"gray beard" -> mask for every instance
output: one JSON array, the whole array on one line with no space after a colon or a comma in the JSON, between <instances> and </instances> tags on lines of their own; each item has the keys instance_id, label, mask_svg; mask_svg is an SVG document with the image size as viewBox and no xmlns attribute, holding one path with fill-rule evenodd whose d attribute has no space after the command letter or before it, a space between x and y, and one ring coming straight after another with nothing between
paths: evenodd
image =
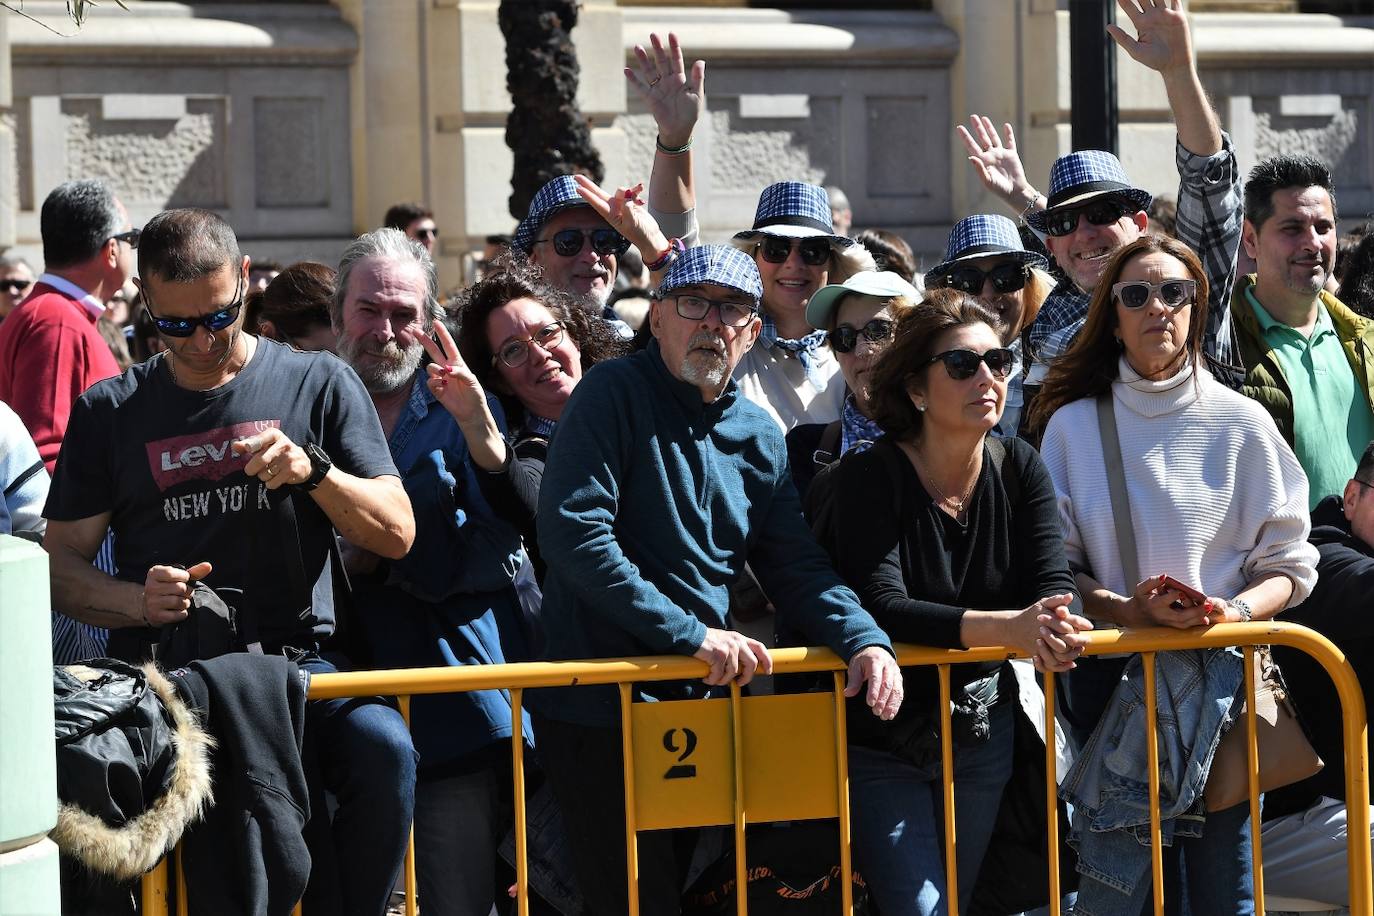
<instances>
[{"instance_id":1,"label":"gray beard","mask_svg":"<svg viewBox=\"0 0 1374 916\"><path fill-rule=\"evenodd\" d=\"M690 384L703 388L719 389L723 387L730 373L731 368L727 357L723 354L714 353L710 351L693 349L702 337L715 339L713 335L703 333L694 336L690 342L688 351L684 356L679 367L681 378Z\"/></svg>"},{"instance_id":2,"label":"gray beard","mask_svg":"<svg viewBox=\"0 0 1374 916\"><path fill-rule=\"evenodd\" d=\"M360 341L347 340L340 336L338 343L338 355L353 368L370 394L389 394L412 383L423 356L423 347L418 342L403 351L394 342L382 348L380 353L370 349ZM386 360L364 367L359 365L359 359L364 353L375 356L383 356Z\"/></svg>"}]
</instances>

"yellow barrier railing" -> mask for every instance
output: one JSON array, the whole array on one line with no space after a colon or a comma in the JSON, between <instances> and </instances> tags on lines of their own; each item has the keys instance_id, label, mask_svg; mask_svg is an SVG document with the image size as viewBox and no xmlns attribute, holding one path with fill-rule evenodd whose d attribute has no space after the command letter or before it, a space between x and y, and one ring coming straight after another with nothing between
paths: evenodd
<instances>
[{"instance_id":1,"label":"yellow barrier railing","mask_svg":"<svg viewBox=\"0 0 1374 916\"><path fill-rule=\"evenodd\" d=\"M833 671L833 694L746 698L733 686L728 701L688 701L676 704L631 704L632 683L699 678L708 671L705 662L678 656L589 661L541 662L474 667L383 670L317 675L311 681L311 699L380 695L397 695L407 716L411 695L509 688L515 721L519 721L524 689L584 685L617 685L620 689L625 769L628 912L638 914L637 832L643 829L711 823L734 825L737 912L747 913L744 825L789 817L779 805L806 802L800 817L836 817L840 825L841 878L845 913L853 913L842 661L825 648L774 649L774 674ZM1358 680L1344 654L1321 634L1296 624L1268 621L1184 631L1173 629L1104 630L1091 633L1085 655L1142 652L1146 679L1147 729L1155 728L1154 653L1168 650L1246 646L1246 695L1254 696L1253 668L1248 664L1254 645L1275 644L1303 651L1320 663L1332 679L1342 704L1347 809L1349 909L1352 916L1374 916L1370 879L1371 864L1366 711ZM704 812L694 796L687 807L652 795L653 805L638 805L635 762L643 750L634 743L637 725L663 723L638 714L653 707L700 707L712 704L727 717L728 749L727 814ZM804 735L808 742L835 743L834 761L824 762L823 772L835 780L834 792L818 803L814 797L778 803L777 794L749 779L751 731L767 728L768 714L800 714L787 700L833 696L833 728ZM901 645L897 657L903 667L938 665L948 898L950 914L957 916L956 834L953 816L953 751L950 722L950 665L1017 657L1016 651L998 647L952 650ZM1060 916L1054 675L1044 676L1050 912ZM529 914L523 743L518 728L512 738L518 911ZM1246 717L1256 914L1264 916L1255 702L1249 702ZM1151 777L1151 875L1156 916L1163 916L1163 877L1158 800L1158 751L1154 740L1148 742ZM165 860L142 881L143 916L167 916L170 874ZM406 914L416 916L413 835L405 860ZM185 890L178 880L178 915L188 914ZM683 807L691 808L699 820L681 823ZM703 732L722 725L715 718L700 721ZM765 699L774 706L749 706Z\"/></svg>"}]
</instances>

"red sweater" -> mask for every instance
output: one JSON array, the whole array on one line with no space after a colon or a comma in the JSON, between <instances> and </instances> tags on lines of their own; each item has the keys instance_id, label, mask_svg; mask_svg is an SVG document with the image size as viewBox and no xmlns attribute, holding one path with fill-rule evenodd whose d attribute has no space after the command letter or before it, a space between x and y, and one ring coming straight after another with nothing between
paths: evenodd
<instances>
[{"instance_id":1,"label":"red sweater","mask_svg":"<svg viewBox=\"0 0 1374 916\"><path fill-rule=\"evenodd\" d=\"M96 327L96 321L82 303L41 282L29 297L0 324L0 400L7 402L23 421L36 444L49 473L53 471L74 402L92 384L120 373L113 355Z\"/></svg>"}]
</instances>

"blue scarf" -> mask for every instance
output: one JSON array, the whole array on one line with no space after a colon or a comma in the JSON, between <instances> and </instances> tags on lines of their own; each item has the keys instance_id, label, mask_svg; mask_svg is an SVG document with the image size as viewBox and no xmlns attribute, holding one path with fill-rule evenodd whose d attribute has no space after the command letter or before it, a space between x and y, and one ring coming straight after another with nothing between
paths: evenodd
<instances>
[{"instance_id":1,"label":"blue scarf","mask_svg":"<svg viewBox=\"0 0 1374 916\"><path fill-rule=\"evenodd\" d=\"M537 416L531 413L527 413L523 427L525 433L546 439L551 438L557 425L557 421Z\"/></svg>"},{"instance_id":2,"label":"blue scarf","mask_svg":"<svg viewBox=\"0 0 1374 916\"><path fill-rule=\"evenodd\" d=\"M875 421L865 416L859 410L853 393L846 395L841 417L841 455L846 454L852 449L859 452L866 451L884 432Z\"/></svg>"},{"instance_id":3,"label":"blue scarf","mask_svg":"<svg viewBox=\"0 0 1374 916\"><path fill-rule=\"evenodd\" d=\"M775 323L769 315L763 315L759 341L763 346L771 348L775 346L794 354L802 364L807 381L819 391L824 390L827 382L820 374L815 355L816 351L825 344L826 331L818 330L795 340L779 337Z\"/></svg>"}]
</instances>

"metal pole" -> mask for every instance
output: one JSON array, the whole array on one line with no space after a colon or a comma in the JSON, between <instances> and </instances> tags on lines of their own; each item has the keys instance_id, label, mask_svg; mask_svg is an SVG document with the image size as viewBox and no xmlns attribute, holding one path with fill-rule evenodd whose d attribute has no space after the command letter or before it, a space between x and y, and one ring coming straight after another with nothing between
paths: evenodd
<instances>
[{"instance_id":1,"label":"metal pole","mask_svg":"<svg viewBox=\"0 0 1374 916\"><path fill-rule=\"evenodd\" d=\"M1116 154L1118 150L1118 115L1115 43L1107 33L1106 26L1114 22L1115 0L1069 0L1072 127L1072 145L1074 150L1099 149Z\"/></svg>"}]
</instances>

